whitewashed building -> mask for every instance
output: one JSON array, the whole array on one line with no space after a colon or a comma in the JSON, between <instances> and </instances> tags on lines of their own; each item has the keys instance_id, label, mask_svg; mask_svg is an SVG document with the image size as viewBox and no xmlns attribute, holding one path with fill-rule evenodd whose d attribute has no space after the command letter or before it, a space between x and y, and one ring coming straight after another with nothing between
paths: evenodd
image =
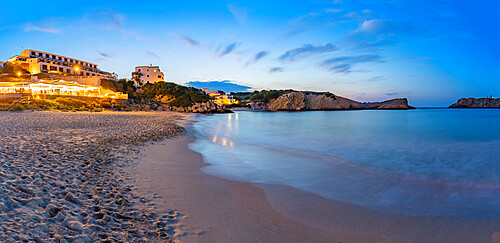
<instances>
[{"instance_id":1,"label":"whitewashed building","mask_svg":"<svg viewBox=\"0 0 500 243\"><path fill-rule=\"evenodd\" d=\"M154 66L150 65L148 66L138 66L135 68L135 72L132 73L132 77L134 80L137 79L141 82L136 82L137 85L143 85L147 83L152 83L163 82L164 80L164 75L162 71L161 73L159 66Z\"/></svg>"}]
</instances>

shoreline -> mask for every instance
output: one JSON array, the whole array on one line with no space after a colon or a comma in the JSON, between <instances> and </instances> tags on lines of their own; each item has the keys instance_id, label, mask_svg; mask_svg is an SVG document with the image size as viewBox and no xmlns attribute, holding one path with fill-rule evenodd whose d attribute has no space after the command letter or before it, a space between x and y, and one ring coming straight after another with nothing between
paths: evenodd
<instances>
[{"instance_id":1,"label":"shoreline","mask_svg":"<svg viewBox=\"0 0 500 243\"><path fill-rule=\"evenodd\" d=\"M151 199L161 210L173 209L181 213L173 240L185 242L212 241L289 241L293 242L304 241L327 242L413 242L417 241L436 242L469 242L473 241L490 242L500 242L499 226L498 222L465 220L451 217L424 217L384 214L368 210L354 205L334 201L306 192L282 185L262 185L223 179L206 174L201 169L209 164L204 162L202 155L189 149L187 145L195 140L192 129L193 116L179 124L187 129L185 136L146 146L134 170L137 187L155 194Z\"/></svg>"},{"instance_id":2,"label":"shoreline","mask_svg":"<svg viewBox=\"0 0 500 243\"><path fill-rule=\"evenodd\" d=\"M131 171L135 179L135 185L144 197L152 196L149 200L157 207L158 211L167 210L173 210L179 213L174 241L187 242L302 242L392 242L380 237L375 237L337 233L324 229L309 226L290 218L275 210L267 198L265 191L249 183L223 179L211 176L202 172L201 168L207 165L200 154L190 150L187 145L195 140L188 126L187 134L181 137L162 141L158 143L149 145L142 150L142 156Z\"/></svg>"}]
</instances>

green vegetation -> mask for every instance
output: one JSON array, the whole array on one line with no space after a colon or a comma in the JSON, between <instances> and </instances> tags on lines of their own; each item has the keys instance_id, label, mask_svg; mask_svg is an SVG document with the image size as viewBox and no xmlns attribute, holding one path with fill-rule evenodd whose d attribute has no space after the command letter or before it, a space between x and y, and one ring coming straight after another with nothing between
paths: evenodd
<instances>
[{"instance_id":1,"label":"green vegetation","mask_svg":"<svg viewBox=\"0 0 500 243\"><path fill-rule=\"evenodd\" d=\"M231 93L233 96L241 101L256 102L261 102L268 103L270 100L275 99L279 97L284 94L287 94L294 91L295 90L289 89L285 90L266 90L250 92L243 92ZM325 95L334 99L336 99L335 95L329 92L323 92L305 91L301 91L306 94L321 95Z\"/></svg>"},{"instance_id":2,"label":"green vegetation","mask_svg":"<svg viewBox=\"0 0 500 243\"><path fill-rule=\"evenodd\" d=\"M200 90L192 87L188 87L169 82L148 83L139 88L136 88L133 81L127 81L123 79L118 81L110 80L102 80L101 84L103 88L112 90L112 91L125 93L129 95L129 100L134 103L140 103L156 101L168 104L169 105L177 107L188 107L193 105L196 103L201 103L209 101L210 97Z\"/></svg>"},{"instance_id":3,"label":"green vegetation","mask_svg":"<svg viewBox=\"0 0 500 243\"><path fill-rule=\"evenodd\" d=\"M23 68L19 65L15 65L7 64L7 62L3 68L0 68L0 74L4 74L15 75L20 72L22 74L29 74L31 73L27 70Z\"/></svg>"},{"instance_id":4,"label":"green vegetation","mask_svg":"<svg viewBox=\"0 0 500 243\"><path fill-rule=\"evenodd\" d=\"M262 102L266 103L273 99L277 98L282 95L285 94L292 92L294 90L288 89L290 90L270 90L254 91L252 95L249 99L250 102Z\"/></svg>"},{"instance_id":5,"label":"green vegetation","mask_svg":"<svg viewBox=\"0 0 500 243\"><path fill-rule=\"evenodd\" d=\"M171 82L161 82L153 84L148 83L141 88L143 92L143 96L150 99L160 98L165 96L174 98L168 104L173 106L180 107L187 107L191 106L195 103L200 103L209 101L210 97L200 90L192 87L181 86Z\"/></svg>"}]
</instances>

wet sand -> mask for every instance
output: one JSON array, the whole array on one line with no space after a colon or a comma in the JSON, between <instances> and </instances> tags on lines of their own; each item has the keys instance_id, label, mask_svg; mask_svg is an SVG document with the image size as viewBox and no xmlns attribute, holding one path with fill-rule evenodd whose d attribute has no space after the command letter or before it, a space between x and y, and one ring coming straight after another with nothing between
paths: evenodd
<instances>
[{"instance_id":1,"label":"wet sand","mask_svg":"<svg viewBox=\"0 0 500 243\"><path fill-rule=\"evenodd\" d=\"M158 210L173 210L180 213L176 219L174 241L185 242L493 242L500 242L499 237L500 225L496 222L463 220L451 217L416 217L384 214L371 211L352 205L333 201L285 186L275 185L257 185L218 178L202 173L201 168L207 165L200 154L192 151L186 146L194 140L190 131L189 122L185 122L188 132L184 137L165 141L145 147L136 165L132 170L136 181L136 187L144 196L153 195L150 199Z\"/></svg>"}]
</instances>

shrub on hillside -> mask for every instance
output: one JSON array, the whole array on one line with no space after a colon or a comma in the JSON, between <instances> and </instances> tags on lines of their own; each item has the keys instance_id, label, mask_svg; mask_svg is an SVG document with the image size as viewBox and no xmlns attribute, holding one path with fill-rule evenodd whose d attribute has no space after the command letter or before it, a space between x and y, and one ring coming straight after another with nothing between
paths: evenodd
<instances>
[{"instance_id":1,"label":"shrub on hillside","mask_svg":"<svg viewBox=\"0 0 500 243\"><path fill-rule=\"evenodd\" d=\"M12 105L9 109L9 111L23 111L27 109L22 105L17 103L16 103Z\"/></svg>"},{"instance_id":2,"label":"shrub on hillside","mask_svg":"<svg viewBox=\"0 0 500 243\"><path fill-rule=\"evenodd\" d=\"M149 99L155 99L160 98L165 96L174 97L168 104L173 106L180 107L188 107L196 103L200 103L209 101L210 97L200 90L195 88L178 85L174 83L168 82L159 82L154 84L149 83L145 85L141 88L143 97Z\"/></svg>"}]
</instances>

